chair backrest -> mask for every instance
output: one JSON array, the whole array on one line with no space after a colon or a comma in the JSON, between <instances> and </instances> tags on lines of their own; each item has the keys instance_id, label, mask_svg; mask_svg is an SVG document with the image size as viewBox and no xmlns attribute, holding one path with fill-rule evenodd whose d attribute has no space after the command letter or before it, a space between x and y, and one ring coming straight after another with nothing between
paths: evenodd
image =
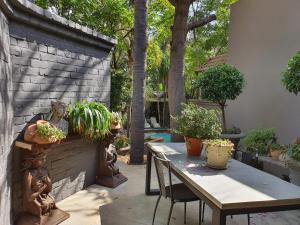
<instances>
[{"instance_id":1,"label":"chair backrest","mask_svg":"<svg viewBox=\"0 0 300 225\"><path fill-rule=\"evenodd\" d=\"M160 157L156 156L153 156L156 170L157 174L158 181L159 185L160 193L162 196L167 197L166 188L167 186L165 180L164 168L166 168L168 172L169 185L170 189L169 187L170 194L169 192L171 198L173 197L172 190L172 181L171 174L170 161L165 158L164 156Z\"/></svg>"},{"instance_id":2,"label":"chair backrest","mask_svg":"<svg viewBox=\"0 0 300 225\"><path fill-rule=\"evenodd\" d=\"M242 157L241 162L242 162L253 167L258 168L259 168L257 157L257 153L258 151L256 149L252 148L250 149L248 146L247 150L249 151L242 151Z\"/></svg>"}]
</instances>

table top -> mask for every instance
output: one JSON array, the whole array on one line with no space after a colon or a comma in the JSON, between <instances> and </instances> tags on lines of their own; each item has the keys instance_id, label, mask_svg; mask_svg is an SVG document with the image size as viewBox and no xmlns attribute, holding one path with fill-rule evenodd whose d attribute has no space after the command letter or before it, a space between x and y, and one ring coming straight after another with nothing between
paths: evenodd
<instances>
[{"instance_id":1,"label":"table top","mask_svg":"<svg viewBox=\"0 0 300 225\"><path fill-rule=\"evenodd\" d=\"M230 159L227 170L219 170L211 169L207 167L204 159L199 157L193 157L187 156L186 151L185 143L150 143L146 145L156 153L163 153L171 162L172 169L175 170L183 182L187 182L193 186L193 187L221 209L237 209L243 207L247 208L280 206L295 205L300 205L300 187L284 181L270 174L264 172L233 159Z\"/></svg>"}]
</instances>

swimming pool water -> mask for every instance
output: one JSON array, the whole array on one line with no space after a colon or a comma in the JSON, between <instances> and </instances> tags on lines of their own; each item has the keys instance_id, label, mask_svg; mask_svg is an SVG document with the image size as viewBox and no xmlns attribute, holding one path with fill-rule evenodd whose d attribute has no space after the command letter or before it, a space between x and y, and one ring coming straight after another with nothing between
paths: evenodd
<instances>
[{"instance_id":1,"label":"swimming pool water","mask_svg":"<svg viewBox=\"0 0 300 225\"><path fill-rule=\"evenodd\" d=\"M164 142L171 142L171 135L168 133L152 133L146 136L150 136L152 138L156 138L154 139L159 138L163 138L164 140Z\"/></svg>"}]
</instances>

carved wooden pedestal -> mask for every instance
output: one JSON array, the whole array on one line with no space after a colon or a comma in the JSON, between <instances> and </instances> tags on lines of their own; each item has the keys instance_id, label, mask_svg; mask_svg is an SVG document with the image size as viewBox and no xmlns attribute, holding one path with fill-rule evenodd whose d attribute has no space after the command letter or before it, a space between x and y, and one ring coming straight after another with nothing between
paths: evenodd
<instances>
[{"instance_id":1,"label":"carved wooden pedestal","mask_svg":"<svg viewBox=\"0 0 300 225\"><path fill-rule=\"evenodd\" d=\"M96 180L97 184L107 187L112 188L114 188L127 181L128 180L121 172L120 174L119 168L114 164L117 160L117 154L115 149L113 145L112 144L118 131L119 130L113 130L111 135L110 135L98 146L99 152L99 166L98 175Z\"/></svg>"},{"instance_id":2,"label":"carved wooden pedestal","mask_svg":"<svg viewBox=\"0 0 300 225\"><path fill-rule=\"evenodd\" d=\"M56 207L54 198L50 194L52 187L52 183L47 168L44 167L46 156L46 150L51 147L51 144L47 145L41 145L22 142L17 141L15 146L24 150L25 155L23 165L24 169L23 180L24 180L23 187L23 211L19 218L18 217L17 225L56 225L69 218L70 214L61 210Z\"/></svg>"}]
</instances>

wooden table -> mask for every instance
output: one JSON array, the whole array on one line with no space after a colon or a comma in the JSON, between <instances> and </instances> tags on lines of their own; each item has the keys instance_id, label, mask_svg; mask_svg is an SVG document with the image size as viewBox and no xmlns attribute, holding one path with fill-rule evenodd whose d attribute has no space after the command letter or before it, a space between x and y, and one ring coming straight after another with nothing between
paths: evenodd
<instances>
[{"instance_id":1,"label":"wooden table","mask_svg":"<svg viewBox=\"0 0 300 225\"><path fill-rule=\"evenodd\" d=\"M150 191L151 165L151 159L151 154L163 153L171 162L171 167L175 175L192 190L195 194L209 205L213 211L212 225L226 225L226 215L232 215L252 213L282 211L300 209L300 187L293 185L265 172L261 171L235 160L230 160L228 169L224 170L216 170L206 167L205 162L201 157L190 157L186 155L185 143L149 143L147 146L149 152L148 157L149 163L147 164L146 191Z\"/></svg>"}]
</instances>

